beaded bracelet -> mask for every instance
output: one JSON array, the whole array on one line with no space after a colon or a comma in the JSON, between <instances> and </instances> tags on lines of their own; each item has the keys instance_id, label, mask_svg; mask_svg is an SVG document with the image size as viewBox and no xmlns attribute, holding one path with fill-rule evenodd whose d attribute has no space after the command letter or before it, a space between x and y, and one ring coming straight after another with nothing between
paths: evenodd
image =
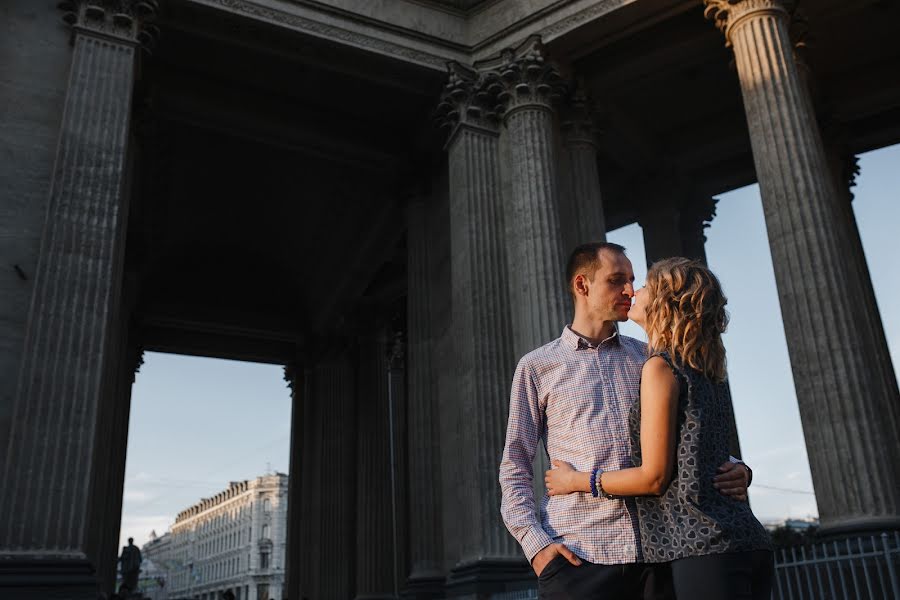
<instances>
[{"instance_id":1,"label":"beaded bracelet","mask_svg":"<svg viewBox=\"0 0 900 600\"><path fill-rule=\"evenodd\" d=\"M596 485L597 479L597 470L592 470L590 476L590 490L593 497L598 497L598 490Z\"/></svg>"},{"instance_id":2,"label":"beaded bracelet","mask_svg":"<svg viewBox=\"0 0 900 600\"><path fill-rule=\"evenodd\" d=\"M603 489L602 483L602 479L603 471L598 469L597 474L595 481L595 487L597 491L599 496L608 499L612 499L615 497L610 494Z\"/></svg>"}]
</instances>

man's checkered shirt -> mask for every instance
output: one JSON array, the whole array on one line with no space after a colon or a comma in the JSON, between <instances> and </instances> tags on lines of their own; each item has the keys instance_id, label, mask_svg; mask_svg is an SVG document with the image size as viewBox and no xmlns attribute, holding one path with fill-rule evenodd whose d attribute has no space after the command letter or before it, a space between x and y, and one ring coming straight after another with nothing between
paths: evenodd
<instances>
[{"instance_id":1,"label":"man's checkered shirt","mask_svg":"<svg viewBox=\"0 0 900 600\"><path fill-rule=\"evenodd\" d=\"M513 380L506 443L500 469L502 496L501 513L508 529L519 542L529 562L543 547L560 541L583 559L596 564L623 564L641 561L639 522L633 500L595 498L590 494L580 493L542 498L539 518L535 509L532 464L539 443L542 439L550 460L570 461L578 471L615 470L632 467L628 420L629 409L638 396L641 370L647 356L646 345L638 340L616 334L594 347L566 326L560 338L526 355L520 360ZM537 475L543 482L543 472Z\"/></svg>"}]
</instances>

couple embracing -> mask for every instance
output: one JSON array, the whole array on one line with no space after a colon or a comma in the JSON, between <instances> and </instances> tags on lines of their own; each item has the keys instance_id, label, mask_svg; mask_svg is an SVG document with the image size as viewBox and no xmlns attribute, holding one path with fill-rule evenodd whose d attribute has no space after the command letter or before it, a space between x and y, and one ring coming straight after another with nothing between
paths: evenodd
<instances>
[{"instance_id":1,"label":"couple embracing","mask_svg":"<svg viewBox=\"0 0 900 600\"><path fill-rule=\"evenodd\" d=\"M598 242L578 246L569 257L566 276L575 316L559 338L521 358L513 378L507 435L500 471L503 519L537 574L541 599L586 599L769 600L773 575L773 557L767 533L750 510L746 495L751 475L750 468L728 455L731 428L729 387L725 379L725 352L721 337L726 325L725 299L718 280L703 264L678 257L661 261L650 267L645 287L635 292L633 268L620 245ZM546 491L536 511L532 464L536 452L546 450L553 467L543 475ZM647 332L648 344L619 334L617 324L630 318Z\"/></svg>"}]
</instances>

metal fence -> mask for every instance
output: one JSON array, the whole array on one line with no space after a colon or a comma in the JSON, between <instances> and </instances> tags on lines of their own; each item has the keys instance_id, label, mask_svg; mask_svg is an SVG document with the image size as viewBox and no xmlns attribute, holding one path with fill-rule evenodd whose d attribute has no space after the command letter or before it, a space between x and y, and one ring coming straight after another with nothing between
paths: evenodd
<instances>
[{"instance_id":1,"label":"metal fence","mask_svg":"<svg viewBox=\"0 0 900 600\"><path fill-rule=\"evenodd\" d=\"M776 579L773 591L773 600L900 600L900 534L895 532L781 549L776 552Z\"/></svg>"},{"instance_id":2,"label":"metal fence","mask_svg":"<svg viewBox=\"0 0 900 600\"><path fill-rule=\"evenodd\" d=\"M775 554L775 582L773 588L772 600L900 600L900 533L894 532L780 549ZM537 600L537 590L530 589L511 592L497 593L490 596L491 600Z\"/></svg>"}]
</instances>

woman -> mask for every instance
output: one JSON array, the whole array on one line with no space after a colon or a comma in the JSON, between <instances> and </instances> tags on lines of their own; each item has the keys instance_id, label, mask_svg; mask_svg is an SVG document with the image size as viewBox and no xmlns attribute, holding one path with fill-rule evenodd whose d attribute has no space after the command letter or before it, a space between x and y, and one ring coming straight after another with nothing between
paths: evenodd
<instances>
[{"instance_id":1,"label":"woman","mask_svg":"<svg viewBox=\"0 0 900 600\"><path fill-rule=\"evenodd\" d=\"M630 419L634 468L612 471L578 472L568 463L553 460L554 469L547 471L545 480L550 496L579 492L605 497L636 496L644 562L669 562L677 600L764 600L770 599L774 567L770 540L764 528L753 515L747 502L720 495L712 482L718 466L728 459L731 423L729 387L725 378L725 352L721 337L727 324L726 301L717 278L701 263L682 258L672 258L655 263L648 273L646 287L638 291L628 316L647 331L650 357L643 366L639 400L633 406Z\"/></svg>"}]
</instances>

